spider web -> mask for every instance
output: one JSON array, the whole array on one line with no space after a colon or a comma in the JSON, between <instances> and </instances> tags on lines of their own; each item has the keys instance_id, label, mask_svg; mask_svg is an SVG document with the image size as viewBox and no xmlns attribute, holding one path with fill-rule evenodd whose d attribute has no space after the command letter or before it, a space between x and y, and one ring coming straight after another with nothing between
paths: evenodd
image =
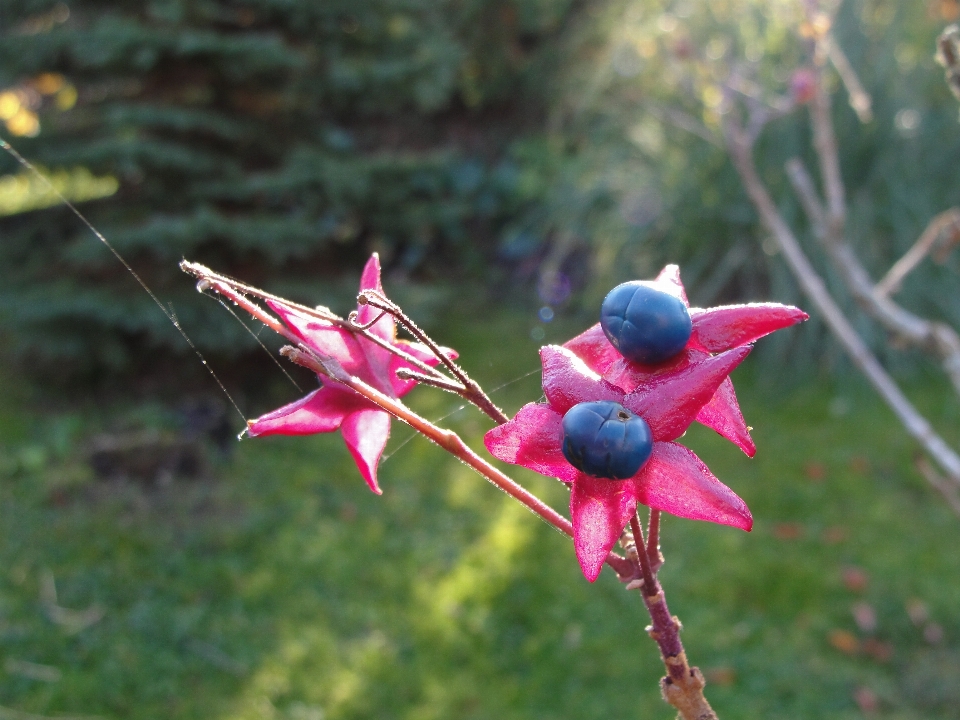
<instances>
[{"instance_id":1,"label":"spider web","mask_svg":"<svg viewBox=\"0 0 960 720\"><path fill-rule=\"evenodd\" d=\"M167 307L128 262L114 247L109 241L50 181L40 170L25 158L4 139L0 138L0 147L10 155L23 167L34 176L78 218L83 224L110 252L132 276L163 314L176 329L209 373L223 394L243 421L245 429L248 423L247 418L227 388L182 326L172 306ZM290 374L270 351L259 337L259 333L254 331L229 305L219 298L202 291L205 296L209 296L218 301L246 330L257 342L263 350L298 391L303 391ZM491 396L520 381L540 371L539 366L496 387L487 394ZM418 434L414 431L410 431L403 441L391 452L381 457L381 463L385 462L403 448ZM465 402L430 422L435 424L444 421L465 409L470 404ZM243 437L245 430L238 437Z\"/></svg>"}]
</instances>

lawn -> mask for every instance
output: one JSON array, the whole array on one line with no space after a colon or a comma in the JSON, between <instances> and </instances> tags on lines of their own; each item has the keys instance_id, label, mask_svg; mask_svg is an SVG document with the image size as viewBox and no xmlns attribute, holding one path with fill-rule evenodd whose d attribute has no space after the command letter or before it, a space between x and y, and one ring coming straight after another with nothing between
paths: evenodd
<instances>
[{"instance_id":1,"label":"lawn","mask_svg":"<svg viewBox=\"0 0 960 720\"><path fill-rule=\"evenodd\" d=\"M582 578L568 541L442 452L396 423L381 474L382 498L367 491L338 435L241 441L228 458L212 457L205 477L150 484L96 478L83 459L83 449L97 430L123 423L163 424L164 411L158 407L62 408L20 387L8 371L0 388L0 718L73 717L334 720L375 717L420 720L455 718L672 718L655 685L661 673L656 647L645 635L643 605L606 571L593 586ZM708 697L722 718L960 718L960 522L912 469L913 447L884 407L853 379L803 383L785 392L749 362L734 377L759 450L753 461L707 430L694 427L684 439L750 506L757 521L753 533L665 517L663 582L672 611L682 619L688 654L708 674ZM440 338L462 351L466 367L489 389L539 367L529 321L516 315L488 315L483 325L451 322ZM910 391L941 426L956 427L957 415L941 387L920 381ZM536 371L499 390L494 397L510 412L540 396ZM459 407L451 396L420 388L408 398L417 410L435 419ZM489 422L468 408L446 420L477 447ZM560 508L566 491L555 481L520 470L515 477ZM569 336L576 328L559 320L547 327L547 342Z\"/></svg>"}]
</instances>

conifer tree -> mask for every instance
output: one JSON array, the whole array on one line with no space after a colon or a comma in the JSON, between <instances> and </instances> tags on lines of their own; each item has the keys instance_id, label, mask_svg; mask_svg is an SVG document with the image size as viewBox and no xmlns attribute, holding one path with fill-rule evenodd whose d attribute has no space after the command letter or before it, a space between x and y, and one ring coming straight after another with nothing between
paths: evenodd
<instances>
[{"instance_id":1,"label":"conifer tree","mask_svg":"<svg viewBox=\"0 0 960 720\"><path fill-rule=\"evenodd\" d=\"M0 89L15 92L38 118L38 132L4 133L25 155L49 170L83 168L99 178L117 178L117 193L82 205L82 210L191 329L201 349L238 351L254 343L241 329L206 322L219 308L194 296L176 266L184 256L315 302L308 286L377 249L390 267L425 273L440 267L474 273L494 255L504 220L536 198L519 186L517 166L510 158L509 141L524 132L538 132L561 35L573 9L571 0L384 0L304 2L273 0L160 0L133 2L6 0L0 12ZM66 371L127 367L134 357L159 357L186 349L175 330L110 253L63 208L0 217L0 325L8 350ZM7 157L0 159L0 172L16 173L19 168ZM43 83L59 83L59 91L45 93Z\"/></svg>"}]
</instances>

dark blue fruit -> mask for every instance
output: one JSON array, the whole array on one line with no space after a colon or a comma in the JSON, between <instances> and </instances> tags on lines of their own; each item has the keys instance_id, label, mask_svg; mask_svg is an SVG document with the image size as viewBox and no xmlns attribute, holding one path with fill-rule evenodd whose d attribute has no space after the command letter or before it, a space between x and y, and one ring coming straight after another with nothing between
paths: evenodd
<instances>
[{"instance_id":1,"label":"dark blue fruit","mask_svg":"<svg viewBox=\"0 0 960 720\"><path fill-rule=\"evenodd\" d=\"M627 479L636 474L650 456L653 442L651 432L647 422L617 403L609 401L596 401L577 404L564 415L562 422L564 437L561 449L565 457L574 467L591 476L616 480Z\"/></svg>"},{"instance_id":2,"label":"dark blue fruit","mask_svg":"<svg viewBox=\"0 0 960 720\"><path fill-rule=\"evenodd\" d=\"M631 281L617 286L608 293L602 304L600 322L605 335L626 359L643 364L655 364L670 359L684 348L692 333L692 324L688 310L680 299L647 283L640 281Z\"/></svg>"}]
</instances>

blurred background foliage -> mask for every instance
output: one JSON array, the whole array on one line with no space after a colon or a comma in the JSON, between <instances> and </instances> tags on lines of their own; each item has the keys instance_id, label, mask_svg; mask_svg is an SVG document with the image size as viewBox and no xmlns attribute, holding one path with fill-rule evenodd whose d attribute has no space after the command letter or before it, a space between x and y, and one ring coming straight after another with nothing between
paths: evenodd
<instances>
[{"instance_id":1,"label":"blurred background foliage","mask_svg":"<svg viewBox=\"0 0 960 720\"><path fill-rule=\"evenodd\" d=\"M7 128L24 154L51 170L82 168L117 185L107 198L83 206L91 221L177 311L202 348L233 357L254 345L237 326L223 331L222 312L214 303L198 303L176 265L183 256L315 302L318 288L355 269L375 249L395 274L416 273L419 280L482 276L496 260L508 223L539 212L556 169L541 129L563 50L559 41L576 14L570 0L523 0L503 3L378 0L371 2L194 2L163 1L136 3L3 2L0 86L7 88ZM185 349L176 332L109 253L63 208L7 215L2 222L2 312L13 352L73 370L114 370ZM524 257L544 243L540 223L528 237L517 231L502 242L507 256ZM8 156L2 171L21 172Z\"/></svg>"},{"instance_id":2,"label":"blurred background foliage","mask_svg":"<svg viewBox=\"0 0 960 720\"><path fill-rule=\"evenodd\" d=\"M666 262L681 262L695 303L765 298L800 301L794 284L763 233L719 142L720 85L734 65L769 99L788 94L791 74L807 62L798 3L790 1L574 0L376 0L295 4L274 0L227 2L60 3L4 0L0 17L0 114L19 149L46 170L179 316L201 349L225 357L249 356L255 341L214 304L196 296L175 265L184 256L305 301L346 307L363 257L379 250L392 280L415 306L459 301L452 289L470 284L472 293L560 313L590 308L615 281L652 275ZM878 277L912 242L932 215L953 203L960 181L952 167L960 145L955 104L931 55L935 36L960 10L955 0L929 0L910 8L892 0L847 0L840 9L836 34L874 101L874 121L861 126L839 89L835 109L855 242ZM144 371L187 349L171 325L103 246L64 207L38 210L54 201L7 156L0 159L0 325L6 354L29 360L30 367L103 378L122 369ZM791 220L803 222L781 170L788 156L809 156L807 123L801 110L770 125L757 148L761 170ZM960 306L949 299L960 265L926 265L911 278L901 296L908 308L960 322ZM796 367L836 363L824 332L813 329L793 352Z\"/></svg>"},{"instance_id":3,"label":"blurred background foliage","mask_svg":"<svg viewBox=\"0 0 960 720\"><path fill-rule=\"evenodd\" d=\"M807 64L798 4L787 0L288 0L127 2L0 0L0 133L40 166L170 306L251 414L271 407L254 394L284 381L247 332L176 269L182 256L307 302L349 309L359 270L371 250L382 253L387 290L464 356L466 366L488 389L517 380L494 396L510 413L540 393L536 346L565 339L594 321L597 299L616 281L655 274L665 262L681 262L692 301L701 304L759 299L801 302L794 283L762 231L719 142L720 84L734 65L768 99L789 93L792 73ZM570 548L433 447L395 431L381 499L366 493L338 437L232 443L236 428L209 397L217 391L175 330L118 262L36 179L6 156L0 158L0 717L64 716L222 718L671 717L654 688L659 671L638 604L609 576L590 587L578 575ZM691 431L687 441L749 502L758 520L754 535L667 519L665 583L721 717L958 719L957 521L911 469L912 444L867 390L821 377L792 395L782 392L799 374L844 365L816 319L759 346L768 361L737 382L747 419L757 426L758 459L750 463L708 434ZM958 110L932 57L934 38L960 11L957 0L843 0L835 33L873 98L874 121L861 125L838 84L834 105L855 244L876 277L911 244L931 216L957 202ZM784 178L783 161L798 153L812 166L807 121L799 111L770 125L758 143L758 164L788 218L803 230L803 218ZM900 294L906 307L958 322L957 259L916 270ZM910 390L953 443L959 413L941 386L917 374ZM450 397L418 390L410 402L431 418L457 410ZM462 411L447 421L476 445L486 425ZM528 473L522 479L560 508L566 500L558 484ZM902 372L914 367L862 324L877 349ZM40 381L52 374L75 390L70 404ZM159 403L133 402L143 389L164 391ZM844 294L829 268L817 261L829 285Z\"/></svg>"}]
</instances>

